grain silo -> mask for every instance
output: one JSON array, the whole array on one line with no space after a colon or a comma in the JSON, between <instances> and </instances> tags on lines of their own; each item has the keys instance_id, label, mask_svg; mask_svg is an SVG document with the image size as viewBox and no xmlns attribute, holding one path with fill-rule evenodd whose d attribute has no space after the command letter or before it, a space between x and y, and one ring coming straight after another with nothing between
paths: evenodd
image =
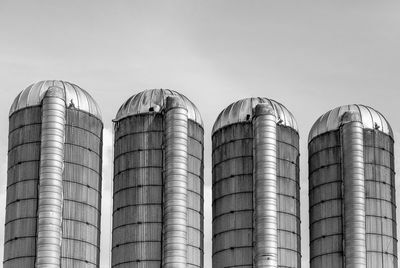
<instances>
[{"instance_id":1,"label":"grain silo","mask_svg":"<svg viewBox=\"0 0 400 268\"><path fill-rule=\"evenodd\" d=\"M312 268L322 267L327 268L355 267L360 268L388 268L397 267L396 211L395 198L395 173L394 169L393 134L391 127L382 114L372 108L362 105L346 105L334 109L321 116L314 124L309 135L309 188L310 222L310 260Z\"/></svg>"},{"instance_id":2,"label":"grain silo","mask_svg":"<svg viewBox=\"0 0 400 268\"><path fill-rule=\"evenodd\" d=\"M301 267L300 238L299 171L299 138L296 121L291 113L281 104L275 101L264 98L248 98L236 102L230 105L220 113L214 125L212 134L213 212L213 268L232 267Z\"/></svg>"},{"instance_id":3,"label":"grain silo","mask_svg":"<svg viewBox=\"0 0 400 268\"><path fill-rule=\"evenodd\" d=\"M120 108L115 119L114 166L112 255L112 267L118 268L139 267L189 268L203 267L203 128L201 116L195 105L184 96L174 91L161 89L144 91L129 98Z\"/></svg>"},{"instance_id":4,"label":"grain silo","mask_svg":"<svg viewBox=\"0 0 400 268\"><path fill-rule=\"evenodd\" d=\"M9 122L8 174L5 231L4 259L3 268L59 267L99 267L101 188L102 139L103 126L99 109L95 101L86 91L71 83L59 81L42 81L29 86L17 96L10 109Z\"/></svg>"}]
</instances>

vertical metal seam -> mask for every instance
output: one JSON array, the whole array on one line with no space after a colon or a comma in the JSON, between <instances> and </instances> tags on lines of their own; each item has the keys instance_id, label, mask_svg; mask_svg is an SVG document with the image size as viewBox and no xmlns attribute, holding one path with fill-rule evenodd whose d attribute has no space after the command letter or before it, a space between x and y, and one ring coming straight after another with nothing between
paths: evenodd
<instances>
[{"instance_id":1,"label":"vertical metal seam","mask_svg":"<svg viewBox=\"0 0 400 268\"><path fill-rule=\"evenodd\" d=\"M343 160L342 158L343 168L344 194L344 215L345 228L344 232L345 238L345 268L366 268L366 235L365 196L364 151L363 126L358 114L350 112L346 112L343 117L342 134Z\"/></svg>"},{"instance_id":2,"label":"vertical metal seam","mask_svg":"<svg viewBox=\"0 0 400 268\"><path fill-rule=\"evenodd\" d=\"M164 167L163 206L163 234L162 257L162 268L187 268L187 195L188 151L188 112L183 103L176 97L171 96L166 98L166 110L164 119L165 145L164 157L165 157Z\"/></svg>"},{"instance_id":3,"label":"vertical metal seam","mask_svg":"<svg viewBox=\"0 0 400 268\"><path fill-rule=\"evenodd\" d=\"M62 223L63 191L62 179L63 181L64 158L65 124L66 108L61 89L57 87L52 87L47 91L42 104L42 118L41 137L40 160L38 204L36 259L35 267L40 268L60 267L61 263Z\"/></svg>"},{"instance_id":4,"label":"vertical metal seam","mask_svg":"<svg viewBox=\"0 0 400 268\"><path fill-rule=\"evenodd\" d=\"M267 104L257 104L253 121L253 173L254 223L254 236L255 241L253 258L255 268L259 268L263 267L274 268L278 267L278 248L277 203L277 165L276 116L272 107Z\"/></svg>"}]
</instances>

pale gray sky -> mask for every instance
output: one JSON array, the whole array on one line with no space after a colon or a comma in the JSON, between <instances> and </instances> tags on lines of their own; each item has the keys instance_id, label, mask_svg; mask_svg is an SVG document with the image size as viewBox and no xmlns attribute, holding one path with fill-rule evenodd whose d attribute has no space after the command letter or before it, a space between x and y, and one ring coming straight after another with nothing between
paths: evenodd
<instances>
[{"instance_id":1,"label":"pale gray sky","mask_svg":"<svg viewBox=\"0 0 400 268\"><path fill-rule=\"evenodd\" d=\"M8 110L15 96L32 82L48 79L59 79L76 83L91 93L102 109L105 127L104 182L102 232L102 268L109 267L110 243L111 184L112 178L111 122L119 107L129 96L148 88L169 88L182 92L197 105L205 121L205 176L206 186L205 207L206 213L205 268L211 267L211 128L219 112L233 101L250 96L263 96L282 102L297 118L301 135L302 238L303 267L308 267L309 252L308 248L307 135L313 123L322 113L342 104L361 103L372 106L383 113L391 123L396 136L400 138L399 108L400 94L400 1L341 1L197 0L143 1L127 0L107 1L103 0L69 1L44 0L38 1L0 0L0 179L0 259L2 259L3 251L8 119ZM395 166L400 167L398 156ZM396 155L400 149L396 142Z\"/></svg>"}]
</instances>

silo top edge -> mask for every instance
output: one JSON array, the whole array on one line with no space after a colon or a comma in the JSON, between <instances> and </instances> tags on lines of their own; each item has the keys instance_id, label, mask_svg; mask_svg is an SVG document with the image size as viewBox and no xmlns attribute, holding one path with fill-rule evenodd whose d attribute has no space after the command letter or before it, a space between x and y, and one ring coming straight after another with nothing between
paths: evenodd
<instances>
[{"instance_id":1,"label":"silo top edge","mask_svg":"<svg viewBox=\"0 0 400 268\"><path fill-rule=\"evenodd\" d=\"M64 94L64 99L66 103L67 107L73 107L76 109L84 111L102 120L102 117L100 109L97 103L89 93L75 84L69 82L57 80L45 80L33 84L29 86L18 94L10 108L9 115L10 116L15 112L22 109L32 106L40 105L44 97L46 92L52 87L57 87L61 88Z\"/></svg>"},{"instance_id":2,"label":"silo top edge","mask_svg":"<svg viewBox=\"0 0 400 268\"><path fill-rule=\"evenodd\" d=\"M388 135L393 138L393 132L391 127L389 123L383 115L379 112L371 107L359 104L353 104L349 105L344 105L331 110L319 117L312 127L309 134L308 141L309 142L316 137L327 132L332 131L339 129L342 124L342 118L345 113L350 111L356 113L360 116L361 122L366 129L376 129Z\"/></svg>"},{"instance_id":3,"label":"silo top edge","mask_svg":"<svg viewBox=\"0 0 400 268\"><path fill-rule=\"evenodd\" d=\"M134 115L149 113L154 112L161 112L165 108L166 100L167 96L175 96L179 98L182 102L183 106L188 110L188 118L195 122L203 127L203 123L202 118L199 111L195 105L184 95L172 90L166 89L149 89L141 92L132 96L125 101L119 109L114 120L112 121L119 121L124 118Z\"/></svg>"},{"instance_id":4,"label":"silo top edge","mask_svg":"<svg viewBox=\"0 0 400 268\"><path fill-rule=\"evenodd\" d=\"M262 103L267 103L271 105L276 114L279 124L289 127L293 129L298 132L297 122L292 114L285 106L278 102L274 100L266 98L252 98L246 98L238 101L231 104L223 110L218 116L213 126L212 135L218 130L228 125L242 122L251 121L253 116L254 110L257 104Z\"/></svg>"}]
</instances>

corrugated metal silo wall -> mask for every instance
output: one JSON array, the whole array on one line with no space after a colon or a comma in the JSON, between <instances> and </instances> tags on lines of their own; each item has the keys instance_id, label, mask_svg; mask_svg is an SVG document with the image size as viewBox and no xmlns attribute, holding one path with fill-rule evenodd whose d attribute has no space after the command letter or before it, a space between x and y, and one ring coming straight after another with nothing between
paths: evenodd
<instances>
[{"instance_id":1,"label":"corrugated metal silo wall","mask_svg":"<svg viewBox=\"0 0 400 268\"><path fill-rule=\"evenodd\" d=\"M364 130L365 187L366 189L366 235L367 257L367 268L391 268L398 267L397 254L396 216L394 159L393 140L391 137L379 131L369 130Z\"/></svg>"},{"instance_id":2,"label":"corrugated metal silo wall","mask_svg":"<svg viewBox=\"0 0 400 268\"><path fill-rule=\"evenodd\" d=\"M99 119L85 112L71 109L67 109L65 136L65 149L63 187L63 234L62 246L61 267L67 268L72 267L82 267L92 268L99 267L100 255L100 229L101 207L102 167L102 136L103 124Z\"/></svg>"},{"instance_id":3,"label":"corrugated metal silo wall","mask_svg":"<svg viewBox=\"0 0 400 268\"><path fill-rule=\"evenodd\" d=\"M213 267L229 267L233 266L248 267L253 267L253 131L251 123L239 123L227 126L215 132L212 139L213 190ZM277 136L278 158L277 164L278 186L278 267L301 267L300 243L299 164L299 135L289 127L277 126Z\"/></svg>"},{"instance_id":4,"label":"corrugated metal silo wall","mask_svg":"<svg viewBox=\"0 0 400 268\"><path fill-rule=\"evenodd\" d=\"M100 120L83 112L68 109L67 115L63 185L64 189L62 254L61 267L99 267L100 232L101 175L102 141L102 124ZM34 267L36 252L37 192L39 175L41 132L41 106L34 106L17 111L10 117L7 196L5 234L4 267Z\"/></svg>"},{"instance_id":5,"label":"corrugated metal silo wall","mask_svg":"<svg viewBox=\"0 0 400 268\"><path fill-rule=\"evenodd\" d=\"M40 152L41 136L41 106L36 106L23 109L12 114L9 121L8 165L7 195L6 210L4 249L4 268L11 268L15 267L28 268L34 267L36 252L36 242L37 202Z\"/></svg>"},{"instance_id":6,"label":"corrugated metal silo wall","mask_svg":"<svg viewBox=\"0 0 400 268\"><path fill-rule=\"evenodd\" d=\"M114 152L114 189L112 251L112 266L120 268L127 267L160 267L161 263L162 244L162 198L163 180L162 176L163 166L163 115L154 113L131 116L116 122ZM188 214L188 267L203 267L203 129L196 123L189 121L189 131Z\"/></svg>"},{"instance_id":7,"label":"corrugated metal silo wall","mask_svg":"<svg viewBox=\"0 0 400 268\"><path fill-rule=\"evenodd\" d=\"M309 157L310 221L310 251L311 267L318 267L335 268L343 266L343 250L342 241L343 237L342 214L342 187L341 156L340 131L332 131L316 137L309 144ZM395 193L394 170L393 141L391 137L379 131L364 130L364 147L366 202L366 211L367 267L373 268L378 267L397 267L396 217L395 210Z\"/></svg>"},{"instance_id":8,"label":"corrugated metal silo wall","mask_svg":"<svg viewBox=\"0 0 400 268\"><path fill-rule=\"evenodd\" d=\"M341 268L343 263L342 228L342 195L341 160L340 131L335 131L326 133L315 138L309 143L309 195L310 217L310 258L311 268L318 268L322 267L331 268Z\"/></svg>"}]
</instances>

